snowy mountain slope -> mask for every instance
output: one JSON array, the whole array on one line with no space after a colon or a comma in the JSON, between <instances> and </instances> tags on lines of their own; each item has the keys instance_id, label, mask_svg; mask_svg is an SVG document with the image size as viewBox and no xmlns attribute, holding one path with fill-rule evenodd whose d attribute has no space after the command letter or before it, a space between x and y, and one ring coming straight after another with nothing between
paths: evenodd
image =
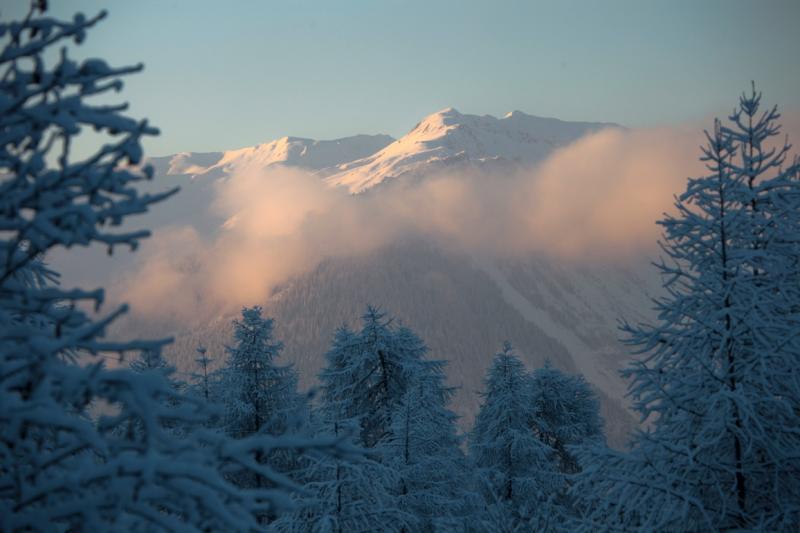
<instances>
[{"instance_id":1,"label":"snowy mountain slope","mask_svg":"<svg viewBox=\"0 0 800 533\"><path fill-rule=\"evenodd\" d=\"M206 172L219 168L229 173L242 168L265 168L271 165L279 164L311 170L318 170L336 166L365 157L380 150L394 141L392 137L385 135L358 135L334 140L317 140L294 137L285 137L260 145L224 152L219 161L207 168Z\"/></svg>"},{"instance_id":2,"label":"snowy mountain slope","mask_svg":"<svg viewBox=\"0 0 800 533\"><path fill-rule=\"evenodd\" d=\"M421 174L456 165L489 163L493 162L531 165L543 160L555 149L570 143L588 133L617 125L603 123L566 122L555 119L538 117L515 111L500 119L487 115L482 116L462 114L451 107L425 117L406 135L370 156L321 171L329 185L346 187L353 193L362 192L388 179L408 174Z\"/></svg>"},{"instance_id":3,"label":"snowy mountain slope","mask_svg":"<svg viewBox=\"0 0 800 533\"><path fill-rule=\"evenodd\" d=\"M380 150L394 141L389 135L358 135L332 140L318 140L295 137L284 137L254 146L220 152L197 153L193 152L184 152L168 156L150 158L149 162L162 174L171 176L184 175L197 176L205 174L217 175L230 173L238 169L247 168L263 168L280 164L314 171L336 166L365 157Z\"/></svg>"},{"instance_id":4,"label":"snowy mountain slope","mask_svg":"<svg viewBox=\"0 0 800 533\"><path fill-rule=\"evenodd\" d=\"M209 167L218 162L223 156L224 152L183 152L170 156L153 158L149 161L159 169L166 169L162 172L166 175L194 175L204 172Z\"/></svg>"}]
</instances>

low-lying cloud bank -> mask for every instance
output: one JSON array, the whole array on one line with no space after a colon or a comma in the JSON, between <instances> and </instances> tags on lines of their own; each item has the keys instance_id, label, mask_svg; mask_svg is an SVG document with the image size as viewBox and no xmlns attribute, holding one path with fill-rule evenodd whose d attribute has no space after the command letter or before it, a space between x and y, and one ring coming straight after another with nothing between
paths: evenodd
<instances>
[{"instance_id":1,"label":"low-lying cloud bank","mask_svg":"<svg viewBox=\"0 0 800 533\"><path fill-rule=\"evenodd\" d=\"M343 189L329 189L317 176L284 167L267 171L243 171L219 183L210 210L228 221L216 236L201 235L190 226L161 229L144 249L139 268L126 278L118 295L132 304L135 311L151 317L169 316L183 321L246 304L264 302L276 284L314 267L322 258L371 252L405 235L419 234L470 252L503 255L541 254L563 261L617 261L652 252L660 231L654 222L671 209L674 194L683 191L687 178L705 172L698 158L702 135L696 126L643 130L606 130L588 136L560 150L536 168L497 176L474 170L459 170L418 180L400 180L369 193L352 197Z\"/></svg>"}]
</instances>

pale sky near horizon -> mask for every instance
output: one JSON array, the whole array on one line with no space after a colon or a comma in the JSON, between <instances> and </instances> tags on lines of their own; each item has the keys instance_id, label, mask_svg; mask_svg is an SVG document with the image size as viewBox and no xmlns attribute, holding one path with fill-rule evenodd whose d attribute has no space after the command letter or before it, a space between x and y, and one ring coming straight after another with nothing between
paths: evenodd
<instances>
[{"instance_id":1,"label":"pale sky near horizon","mask_svg":"<svg viewBox=\"0 0 800 533\"><path fill-rule=\"evenodd\" d=\"M146 71L127 79L123 98L131 103L133 116L149 118L163 133L146 144L150 156L185 151L212 151L253 145L287 135L327 139L362 133L404 134L426 115L450 105L465 113L502 115L512 110L567 120L610 121L634 127L673 124L727 112L753 78L769 103L791 110L800 110L800 41L796 27L800 17L800 0L631 1L306 1L50 0L53 15L109 10L109 18L90 33L75 55L103 57L115 65L144 62ZM1 0L0 15L4 18L20 13L28 2Z\"/></svg>"}]
</instances>

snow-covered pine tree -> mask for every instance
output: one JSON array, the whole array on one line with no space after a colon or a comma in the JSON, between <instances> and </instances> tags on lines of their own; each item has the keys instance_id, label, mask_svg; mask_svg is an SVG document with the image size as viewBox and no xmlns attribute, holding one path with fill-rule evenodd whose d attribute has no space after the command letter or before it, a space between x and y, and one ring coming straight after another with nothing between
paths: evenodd
<instances>
[{"instance_id":1,"label":"snow-covered pine tree","mask_svg":"<svg viewBox=\"0 0 800 533\"><path fill-rule=\"evenodd\" d=\"M753 227L750 246L756 250L767 249L763 252L757 252L753 257L754 282L764 285L769 283L776 289L771 300L779 305L787 305L787 299L797 303L800 289L800 268L796 267L800 259L800 188L798 181L800 177L800 161L796 155L793 161L787 161L791 147L786 137L782 143L770 142L780 135L779 114L776 106L760 112L762 93L756 92L754 82L750 94L741 94L739 105L729 117L730 125L722 127L722 133L731 139L736 151L730 162L731 172L740 176L747 185L750 194L748 206ZM768 263L764 265L758 265L759 261Z\"/></svg>"},{"instance_id":2,"label":"snow-covered pine tree","mask_svg":"<svg viewBox=\"0 0 800 533\"><path fill-rule=\"evenodd\" d=\"M401 510L396 497L391 491L399 482L398 474L391 468L366 456L346 458L336 458L322 455L308 458L308 466L304 469L303 486L304 496L297 498L295 511L283 515L271 524L275 531L299 533L324 532L337 533L385 531L390 532L413 531L416 523L413 516ZM344 422L336 426L343 433L336 437L350 443L353 428L348 428Z\"/></svg>"},{"instance_id":3,"label":"snow-covered pine tree","mask_svg":"<svg viewBox=\"0 0 800 533\"><path fill-rule=\"evenodd\" d=\"M268 435L277 436L300 430L300 425L303 421L304 398L297 391L297 374L291 366L279 366L276 360L282 349L282 343L273 340L273 320L262 316L262 307L243 308L241 319L234 320L234 345L226 348L228 356L225 364L217 373L218 388L224 410L222 426L226 434L237 439L254 435ZM272 469L285 474L292 473L297 467L298 458L296 454L277 451L266 455L258 454L256 458L257 462L268 464ZM262 488L272 486L272 482L257 474L246 472L234 478L241 486Z\"/></svg>"},{"instance_id":4,"label":"snow-covered pine tree","mask_svg":"<svg viewBox=\"0 0 800 533\"><path fill-rule=\"evenodd\" d=\"M556 452L558 470L565 474L574 474L580 471L580 466L570 447L605 443L602 422L599 412L599 399L582 375L568 375L553 367L548 359L543 367L532 371L530 380L531 400L530 424L537 438Z\"/></svg>"},{"instance_id":5,"label":"snow-covered pine tree","mask_svg":"<svg viewBox=\"0 0 800 533\"><path fill-rule=\"evenodd\" d=\"M290 532L329 532L333 533L412 530L414 521L412 516L402 511L393 492L399 484L398 474L391 468L368 456L352 459L321 456L309 458L302 479L307 496L299 497L299 509L282 517L274 523L275 530ZM358 377L349 371L360 347L358 335L343 325L335 333L332 345L325 357L326 365L319 374L322 401L317 410L318 434L333 436L353 445L360 440L361 429L360 418L354 407L353 397Z\"/></svg>"},{"instance_id":6,"label":"snow-covered pine tree","mask_svg":"<svg viewBox=\"0 0 800 533\"><path fill-rule=\"evenodd\" d=\"M485 379L485 390L482 394L484 400L476 418L469 440L469 449L472 462L479 471L479 488L483 489L487 507L491 507L489 515L500 515L504 527L525 530L546 517L539 517L540 507L559 486L559 477L553 466L552 450L537 439L530 428L531 388L528 375L522 363L514 354L510 343L506 342L501 352L496 354Z\"/></svg>"},{"instance_id":7,"label":"snow-covered pine tree","mask_svg":"<svg viewBox=\"0 0 800 533\"><path fill-rule=\"evenodd\" d=\"M423 342L407 328L392 328L386 313L370 305L362 318L363 326L352 348L352 356L343 372L347 374L351 389L348 400L350 404L345 411L352 414L359 419L361 426L360 445L366 448L374 448L390 436L392 429L392 415L415 377L425 368L441 364L423 360L427 350Z\"/></svg>"},{"instance_id":8,"label":"snow-covered pine tree","mask_svg":"<svg viewBox=\"0 0 800 533\"><path fill-rule=\"evenodd\" d=\"M466 465L466 459L460 447L462 438L457 434L456 421L457 417L447 406L453 390L445 386L443 373L439 367L436 372L428 372L417 377L394 412L392 434L384 446L385 462L399 474L399 504L402 509L415 517L417 523L413 530L426 532L468 530L470 513L474 508L472 488Z\"/></svg>"},{"instance_id":9,"label":"snow-covered pine tree","mask_svg":"<svg viewBox=\"0 0 800 533\"><path fill-rule=\"evenodd\" d=\"M225 481L220 469L246 467L268 476L272 473L252 462L253 454L278 447L330 449L331 443L299 439L270 440L254 438L234 442L203 430L181 438L164 428L172 420L186 426L204 419L200 403L182 396L157 375L106 369L103 356L159 349L163 341L114 342L103 338L108 326L126 310L124 306L97 320L87 309L99 311L105 297L103 291L66 290L56 286L57 274L45 267L41 259L53 248L95 245L136 248L148 231L120 231L121 224L172 194L142 195L135 185L153 175L149 167L138 167L142 159L141 137L158 133L149 123L124 116L126 106L90 101L122 88L121 77L141 70L141 66L113 68L100 59L72 60L68 44L83 41L88 31L106 15L60 20L46 16L46 2L36 1L23 21L0 21L0 295L0 531L96 530L241 531L259 530L256 513L285 507L292 484L277 476L281 491L243 491ZM72 143L85 127L104 137L102 146L82 159L71 154ZM141 422L142 432L132 435L125 431L132 419ZM108 406L103 416L91 412L94 404ZM179 399L180 409L161 400Z\"/></svg>"},{"instance_id":10,"label":"snow-covered pine tree","mask_svg":"<svg viewBox=\"0 0 800 533\"><path fill-rule=\"evenodd\" d=\"M584 378L579 375L568 375L553 367L548 359L543 367L531 372L529 381L531 406L529 412L529 425L535 437L550 449L551 469L557 484L548 502L542 505L543 513L539 513L536 524L537 529L556 528L575 513L572 499L568 493L572 475L581 471L575 450L605 444L598 398Z\"/></svg>"},{"instance_id":11,"label":"snow-covered pine tree","mask_svg":"<svg viewBox=\"0 0 800 533\"><path fill-rule=\"evenodd\" d=\"M760 95L743 96L732 126L725 128L717 121L702 154L710 175L689 181L687 191L676 200L677 215L660 221L665 230L662 248L672 263L660 262L668 295L657 301L660 321L655 325L627 326L631 342L642 356L627 372L635 407L654 425L636 436L630 454L601 450L580 457L585 468L572 492L583 499L585 530L616 529L647 531L746 530L771 531L796 531L800 525L800 380L800 358L797 241L798 214L796 169L783 167L787 149L770 150L765 143L778 132L776 113L768 111L756 118Z\"/></svg>"},{"instance_id":12,"label":"snow-covered pine tree","mask_svg":"<svg viewBox=\"0 0 800 533\"><path fill-rule=\"evenodd\" d=\"M338 436L345 436L355 430L351 443L366 449L366 457L357 464L323 460L310 468L311 480L307 487L314 487L318 499L307 503L307 522L336 524L344 529L374 527L411 531L419 529L409 509L402 510L397 497L403 493L403 482L393 467L397 466L389 449L397 439L396 419L401 416L404 398L414 385L426 379L439 384L431 393L440 405L445 406L451 392L443 384L443 362L426 360L427 346L407 327L394 327L384 312L369 306L363 317L363 327L357 334L344 327L336 331L332 347L326 355L327 364L320 375L322 402L319 410L324 432ZM441 428L441 447L447 440L447 426Z\"/></svg>"},{"instance_id":13,"label":"snow-covered pine tree","mask_svg":"<svg viewBox=\"0 0 800 533\"><path fill-rule=\"evenodd\" d=\"M325 365L319 374L319 387L321 394L321 403L318 408L320 420L324 423L339 420L356 419L358 415L353 398L358 378L351 370L360 345L357 334L345 325L341 325L336 331L330 348L325 355Z\"/></svg>"}]
</instances>

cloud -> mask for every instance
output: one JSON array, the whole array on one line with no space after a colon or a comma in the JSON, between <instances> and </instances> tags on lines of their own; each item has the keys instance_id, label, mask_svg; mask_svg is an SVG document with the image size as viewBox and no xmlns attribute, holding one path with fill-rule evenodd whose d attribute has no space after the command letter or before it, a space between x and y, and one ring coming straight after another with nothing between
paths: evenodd
<instances>
[{"instance_id":1,"label":"cloud","mask_svg":"<svg viewBox=\"0 0 800 533\"><path fill-rule=\"evenodd\" d=\"M121 298L132 303L136 312L153 317L165 316L184 321L237 306L265 301L274 287L290 277L312 269L325 257L348 256L373 251L407 234L420 235L469 252L502 255L544 255L560 261L616 261L653 252L660 231L655 222L671 209L674 195L684 190L687 177L705 173L698 158L703 128L691 126L642 130L603 130L559 150L536 168L493 175L473 169L443 173L420 180L399 180L373 193L351 196L343 189L328 188L317 176L286 168L242 171L218 183L210 212L227 220L216 236L201 235L191 227L175 227L159 230L144 253L144 260L119 288ZM799 123L792 118L790 128Z\"/></svg>"},{"instance_id":2,"label":"cloud","mask_svg":"<svg viewBox=\"0 0 800 533\"><path fill-rule=\"evenodd\" d=\"M687 177L702 173L702 166L697 159L699 135L693 131L674 129L660 129L643 131L607 130L585 138L554 154L538 171L527 190L531 205L525 217L532 241L560 255L575 258L589 256L611 257L629 254L650 247L658 237L659 230L654 222L673 206L673 194L683 191Z\"/></svg>"}]
</instances>

